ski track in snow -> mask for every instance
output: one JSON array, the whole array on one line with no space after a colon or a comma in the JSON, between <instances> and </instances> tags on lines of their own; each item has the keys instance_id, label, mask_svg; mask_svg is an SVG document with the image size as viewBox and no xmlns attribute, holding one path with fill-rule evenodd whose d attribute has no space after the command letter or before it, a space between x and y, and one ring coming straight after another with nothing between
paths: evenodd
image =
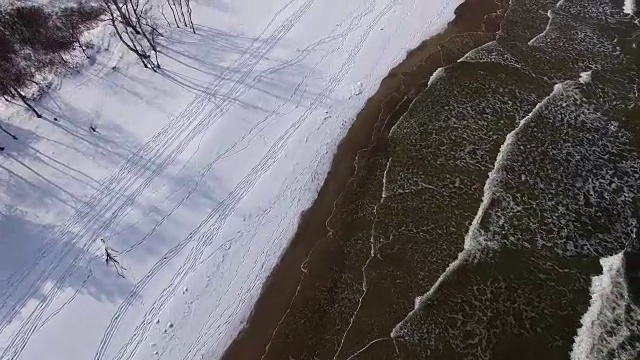
<instances>
[{"instance_id":1,"label":"ski track in snow","mask_svg":"<svg viewBox=\"0 0 640 360\"><path fill-rule=\"evenodd\" d=\"M134 348L125 359L131 359L144 339L156 317L178 290L185 278L195 270L203 255L204 251L216 239L219 232L234 211L236 206L253 187L265 172L271 168L295 133L313 112L321 107L339 84L346 74L370 33L377 24L397 3L393 2L388 4L373 20L368 26L356 44L351 50L346 60L327 84L323 90L311 103L303 115L278 138L259 162L250 172L234 189L177 247L183 248L183 244L190 243L204 228L208 227L198 238L187 259L173 277L167 286L145 314L143 319L127 342L118 352L114 359L123 359L129 347L135 342ZM152 269L134 288L115 313L96 354L94 359L98 360L104 356L106 349L122 318L122 314L128 309L135 299L137 293L142 290L159 270L155 269L161 264L166 264L167 254L162 261L157 263ZM376 4L373 1L367 11L358 16L358 21L374 10Z\"/></svg>"},{"instance_id":2,"label":"ski track in snow","mask_svg":"<svg viewBox=\"0 0 640 360\"><path fill-rule=\"evenodd\" d=\"M3 282L4 294L0 295L0 309L4 315L0 319L0 334L20 315L19 325L4 345L0 359L18 359L31 337L76 298L93 275L91 268L97 248L95 241L123 220L133 209L132 204L189 146L222 118L243 95L270 76L301 63L317 48L342 39L360 29L357 40L345 52L344 41L328 50L300 79L290 96L230 145L220 152L191 179L165 198L163 203L180 192L179 199L144 236L124 250L122 254L131 252L150 238L195 192L215 164L246 149L278 116L281 109L306 93L310 77L327 57L341 49L346 53L346 57L299 117L278 137L249 171L188 235L167 251L134 285L113 314L95 351L94 359L133 359L144 343L156 319L174 297L187 279L202 264L214 255L224 255L232 245L233 239L218 243L218 236L241 202L280 158L292 139L311 116L323 106L346 77L370 35L401 0L390 1L376 12L377 1L367 1L365 10L356 9L346 16L328 35L300 50L298 55L287 61L263 70L257 70L263 61L308 12L316 0L291 0L279 9L264 29L221 75L208 84L186 107L133 154L108 178L101 182L98 189L67 222L39 247L35 253ZM260 273L269 272L264 263L253 262L250 273L254 279L242 279L240 298L220 309L232 289L229 285L216 299L194 339L190 339L184 359L193 359L221 341L224 335L220 330L238 316L260 283L256 280ZM138 297L168 264L185 250L189 250L170 280L155 299L146 299L145 311L138 316L135 328L123 344L114 344L114 336L122 335L120 327ZM239 236L249 243L236 270L243 268L258 234L258 229L279 200L275 199L255 220L252 227L241 232ZM90 269L81 284L67 300L55 309L49 309L65 289L65 283L81 265ZM40 300L28 314L20 314L25 305L41 291ZM269 239L270 245L285 234L286 227L277 226ZM199 150L199 145L179 171L183 170ZM121 233L145 219L145 215L139 221L116 233ZM238 282L238 270L230 282ZM75 256L71 252L77 248L81 250ZM252 271L260 265L261 272ZM281 191L289 191L291 184ZM439 16L446 8L442 5ZM72 256L71 262L63 261Z\"/></svg>"},{"instance_id":3,"label":"ski track in snow","mask_svg":"<svg viewBox=\"0 0 640 360\"><path fill-rule=\"evenodd\" d=\"M29 269L35 264L52 255L47 252L53 243L67 240L72 246L74 241L64 236L81 222L86 224L77 230L75 239L84 237L87 232L92 231L82 249L87 253L95 236L108 227L121 210L132 203L135 198L148 186L151 181L179 155L179 149L184 150L193 138L204 131L204 125L214 125L206 116L183 138L176 149L169 149L190 126L194 117L202 113L211 96L207 97L207 93L214 93L225 84L221 81L213 83L197 97L178 115L166 126L155 135L129 159L121 167L116 174L104 182L100 190L81 207L79 212L42 246L32 262L24 265L22 269ZM255 58L262 59L278 43L270 42L264 44L274 44L265 50L257 48L258 57L250 49L263 38L270 38L274 35L264 36L265 31L259 36L236 62L228 69L242 69L252 64L246 64L252 60L253 65L244 74L245 80L258 63ZM121 193L141 179L144 172L135 169L150 170L154 161L165 154L169 155L161 162L162 168L158 165L131 194L125 197L125 201L116 208L108 218L107 222L91 231L90 227L107 214L115 206L115 202L125 195ZM10 295L14 287L23 282L30 272L26 272L12 274L9 278L3 304ZM35 291L48 277L57 268L52 268L50 272L44 273L29 287ZM277 13L267 27L271 26L280 14L296 0L291 0L286 6ZM289 31L295 24L285 22L274 34L288 26ZM140 164L149 152L152 156L142 167ZM90 208L99 208L94 214L87 214ZM106 199L106 205L99 206L100 202ZM58 254L58 258L64 257L65 253ZM311 1L307 0L307 8L311 5ZM4 323L7 317L0 319ZM280 35L280 40L286 33ZM5 329L0 326L0 332ZM28 294L27 299L33 294ZM115 189L115 193L110 192Z\"/></svg>"},{"instance_id":4,"label":"ski track in snow","mask_svg":"<svg viewBox=\"0 0 640 360\"><path fill-rule=\"evenodd\" d=\"M177 149L169 150L183 133L191 126L193 118L201 114L212 97L217 98L216 92L220 90L226 81L232 81L234 78L224 79L226 73L220 76L221 81L213 82L178 115L173 120L157 133L122 165L115 175L105 181L98 192L83 205L78 212L56 234L40 247L33 261L22 266L22 270L27 269L50 255L48 251L53 243L65 240L65 232L70 231L77 227L79 223L93 223L98 219L103 218L112 208L120 197L125 197L125 201L118 206L109 217L109 221L113 221L119 210L131 204L135 199L157 175L169 165L179 154L179 149L183 150L193 138L206 130L203 125L214 125L205 123L210 119L205 118L198 123L178 145ZM263 38L270 38L274 35L264 36L267 30L284 10L297 0L292 0L278 12L264 30L226 72L239 73L235 69L241 70L250 64L244 64L256 58L261 60L274 48L277 42L264 42L273 45L265 50L257 49L257 58L251 50L255 43L260 43ZM11 275L6 285L10 290L31 273L27 272L17 272ZM151 171L145 182L141 183L128 197L121 193L141 179L145 171ZM153 162L158 160L162 155L168 155L159 166L152 169ZM260 61L252 61L253 65L245 74L245 80ZM81 235L89 231L88 224L76 230ZM107 227L110 223L93 230L94 234ZM88 214L91 208L100 208L95 214ZM104 200L108 201L104 206L97 206ZM6 292L2 303L11 293ZM227 92L225 99L231 100ZM279 40L287 33L280 35ZM134 171L140 168L144 171ZM96 239L89 237L89 241ZM222 108L223 103L217 106ZM151 157L145 160L150 153ZM282 27L273 32L278 32ZM139 165L144 161L144 165Z\"/></svg>"},{"instance_id":5,"label":"ski track in snow","mask_svg":"<svg viewBox=\"0 0 640 360\"><path fill-rule=\"evenodd\" d=\"M225 84L222 82L214 83L211 91L206 90L193 100L191 104L167 126L159 132L128 161L120 169L115 176L106 181L96 196L88 201L83 208L100 208L97 212L85 220L83 216L87 212L82 212L63 227L41 250L34 258L40 261L49 256L46 252L51 246L51 242L58 242L71 229L79 223L85 223L73 238L85 240L81 253L77 255L35 309L23 322L10 341L2 354L2 358L17 357L24 348L29 338L35 331L44 312L63 288L62 284L72 274L72 270L89 256L94 239L110 226L120 211L131 204L135 199L187 146L198 135L212 125L230 108L231 102L227 100L210 111L195 126L191 126L194 118L202 113L210 99L209 92L214 94ZM232 65L233 73L242 75L225 95L237 98L249 89L244 83L258 64L296 24L313 3L313 0L308 0L268 36L263 35L267 30L283 12L296 1L292 0L276 14L265 30L251 45L240 58L237 65ZM23 295L17 304L22 305L38 291L60 265L62 259L77 241L69 239L63 248L67 251L57 255L56 260L47 261L53 265L38 276L35 282L29 285L30 291ZM93 229L90 227L105 217L115 205L115 201L125 196L122 192L131 187L141 179L143 171L136 171L148 153L152 156L142 168L151 172L120 205L116 208L102 225ZM138 284L145 284L188 244L190 239L185 239L166 254ZM21 283L30 273L25 272L10 280L5 293L7 297L11 294L14 286ZM170 148L189 127L192 128L174 149ZM157 167L151 169L153 161L166 154L166 156ZM4 317L0 326L0 332L9 324ZM260 44L261 38L274 39ZM106 198L107 203L102 206L97 205ZM20 311L21 306L14 306L14 312ZM255 43L259 43L256 50L251 49ZM115 194L109 190L116 189ZM125 300L133 300L134 296Z\"/></svg>"}]
</instances>

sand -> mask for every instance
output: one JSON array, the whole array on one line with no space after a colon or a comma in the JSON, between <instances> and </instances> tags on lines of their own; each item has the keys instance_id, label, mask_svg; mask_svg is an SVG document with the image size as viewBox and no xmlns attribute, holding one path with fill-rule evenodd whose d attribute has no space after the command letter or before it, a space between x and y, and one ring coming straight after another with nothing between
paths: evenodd
<instances>
[{"instance_id":1,"label":"sand","mask_svg":"<svg viewBox=\"0 0 640 360\"><path fill-rule=\"evenodd\" d=\"M349 262L361 264L350 255L355 250L340 242L341 235L371 228L371 219L363 215L371 205L360 200L371 197L364 192L380 192L380 185L366 180L380 177L371 172L380 171L380 164L370 164L379 157L374 154L386 151L385 140L388 132L418 95L426 88L426 82L436 69L456 61L470 50L494 39L506 4L497 4L492 0L468 0L457 8L455 18L443 32L425 41L383 79L378 90L367 102L345 137L338 146L330 171L313 205L302 214L297 232L264 287L246 327L223 355L222 359L311 359L315 358L360 359L412 358L389 339L387 324L364 334L342 338L346 326L350 326L347 314L352 312L358 296L347 294L338 284L345 278L358 282L360 266L349 266ZM385 335L373 337L376 332ZM362 343L371 344L363 348ZM389 323L390 319L380 320Z\"/></svg>"}]
</instances>

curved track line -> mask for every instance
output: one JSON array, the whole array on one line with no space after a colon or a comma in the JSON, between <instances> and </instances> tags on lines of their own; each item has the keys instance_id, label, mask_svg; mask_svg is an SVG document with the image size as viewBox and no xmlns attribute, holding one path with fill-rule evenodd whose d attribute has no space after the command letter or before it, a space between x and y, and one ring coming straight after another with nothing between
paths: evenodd
<instances>
[{"instance_id":1,"label":"curved track line","mask_svg":"<svg viewBox=\"0 0 640 360\"><path fill-rule=\"evenodd\" d=\"M154 146L158 139L163 140L164 135L169 129L178 125L187 123L180 116L189 113L190 108L206 100L206 96L211 87L214 82L200 95L192 100L190 104L177 116L173 120L157 133L142 147L128 159L126 163L122 165L116 174L106 180L100 190L85 203L75 215L46 242L40 248L31 263L24 264L22 268L30 269L44 258L49 255L48 251L53 243L60 240L65 236L65 232L73 227L79 222L83 220L82 216L86 216L87 212L99 201L105 198L112 199L117 199L120 194L116 193L116 196L109 197L112 187L108 186L121 178L123 174L127 175L131 175L131 164L137 165L142 159L145 153L151 151L147 148ZM250 53L251 47L263 37L265 32L282 12L296 0L292 0L279 11L275 15L260 35L252 43L245 51L241 57L234 62L234 64L243 59L242 57ZM26 275L17 273L11 274L8 283L4 286L11 290L14 285L22 283L29 271L27 271ZM101 211L92 217L93 220L102 216L105 211ZM8 290L2 304L6 303L6 298L13 292ZM137 181L137 173L134 173L133 179ZM164 141L165 144L171 144L171 141ZM228 72L235 66L233 65L226 71ZM126 186L121 186L122 189L126 189ZM16 278L17 275L23 276Z\"/></svg>"},{"instance_id":2,"label":"curved track line","mask_svg":"<svg viewBox=\"0 0 640 360\"><path fill-rule=\"evenodd\" d=\"M112 195L112 185L120 181L123 175L131 175L130 168L132 164L136 166L142 160L146 153L153 151L153 146L157 146L155 143L162 140L165 145L170 145L173 143L166 140L166 133L174 127L186 124L190 124L182 119L192 112L191 108L197 105L202 104L210 98L217 96L208 92L222 85L222 83L213 81L199 96L194 98L180 114L174 117L172 121L166 125L131 156L120 168L117 173L105 180L100 190L81 206L80 210L44 244L40 247L34 260L30 263L24 264L22 267L30 268L33 264L37 263L40 258L48 255L47 251L52 247L50 245L64 237L64 232L69 229L74 227L77 223L83 220L88 220L83 218L90 209L99 201ZM241 66L235 64L242 61L246 61L245 56L254 57L251 53L251 49L255 44L260 42L268 28L272 25L279 15L296 0L292 0L278 11L265 28L261 34L257 37L243 53L225 72L230 72L234 69ZM9 288L16 283L22 282L23 278L14 279L18 273L14 273L9 278L9 282L5 285ZM232 77L226 78L223 73L221 77L227 80L232 79ZM137 179L137 173L133 173L133 178ZM143 169L148 170L148 166ZM273 36L267 36L268 39ZM152 159L147 161L148 164ZM175 128L179 130L183 128Z\"/></svg>"},{"instance_id":3,"label":"curved track line","mask_svg":"<svg viewBox=\"0 0 640 360\"><path fill-rule=\"evenodd\" d=\"M219 232L238 205L267 171L275 164L289 141L309 116L324 103L339 84L350 69L369 35L378 22L398 3L393 1L381 10L365 30L349 53L346 60L341 67L329 81L322 92L310 105L302 116L280 136L263 157L224 200L216 206L202 222L178 245L169 251L134 288L130 295L121 305L114 315L112 321L105 334L94 359L97 360L103 357L109 344L121 322L124 314L132 304L135 295L145 288L153 277L168 263L168 259L174 257L204 229L204 233L198 236L196 243L179 269L174 275L169 284L148 310L142 323L138 326L132 337L144 338L153 320L171 299L183 281L193 272L200 261L206 248L217 238ZM133 342L133 338L129 338L128 342L120 350L115 358L120 359L124 357L127 352L126 348ZM130 353L129 358L133 356L138 346L134 346L134 351ZM373 12L374 4L368 12Z\"/></svg>"},{"instance_id":4,"label":"curved track line","mask_svg":"<svg viewBox=\"0 0 640 360\"><path fill-rule=\"evenodd\" d=\"M288 19L290 21L285 21L281 27L276 30L277 36L277 41L272 41L266 50L262 50L260 56L251 56L253 65L249 70L253 70L268 51L274 48L276 43L294 26L297 21L311 4L311 0L308 0L305 5L294 14L299 18ZM59 290L59 286L55 286L46 295L47 301L40 303L35 311L31 313L26 322L32 324L40 318L41 314L55 296ZM26 343L26 341L19 340L27 338L32 334L33 330L32 326L25 326L29 324L24 324L18 331L18 334L15 335L10 342L9 346L5 350L3 354L6 354L9 349L16 347L16 342L21 343ZM56 285L60 285L60 282L64 281L70 274L70 270L81 260L83 259L85 254L91 247L92 239L88 239L83 247L83 252L77 256L73 263L67 269L59 280ZM57 269L59 265L59 263L55 266L49 268L49 273L41 275L40 280L43 281L50 273ZM242 87L242 82L237 82L232 90L235 90ZM106 227L109 223L113 221L114 216L113 216L101 227ZM246 79L251 71L247 71L240 80ZM195 130L190 132L190 141L194 136ZM186 148L188 141L183 141L181 145ZM98 229L93 231L93 235L96 235ZM130 198L125 203L130 203L131 199ZM222 114L219 111L217 118ZM18 345L19 349L25 346ZM120 207L116 212L125 206L120 206ZM205 120L210 120L210 118L205 118ZM69 246L66 246L65 250L67 250ZM203 131L200 127L197 129ZM283 7L279 13L283 11ZM24 334L25 331L28 334Z\"/></svg>"}]
</instances>

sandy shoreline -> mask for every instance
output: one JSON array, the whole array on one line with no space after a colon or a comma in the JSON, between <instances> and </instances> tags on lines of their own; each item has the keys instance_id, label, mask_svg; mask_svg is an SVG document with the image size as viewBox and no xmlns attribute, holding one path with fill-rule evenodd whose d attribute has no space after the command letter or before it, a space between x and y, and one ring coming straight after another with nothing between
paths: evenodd
<instances>
[{"instance_id":1,"label":"sandy shoreline","mask_svg":"<svg viewBox=\"0 0 640 360\"><path fill-rule=\"evenodd\" d=\"M387 132L399 119L411 103L424 89L431 74L440 67L453 63L471 49L494 39L500 23L500 15L494 13L502 6L491 0L468 0L456 9L456 17L443 32L428 39L408 54L407 58L389 73L382 81L378 90L367 102L345 137L338 146L330 171L313 205L302 214L296 234L266 283L245 328L227 350L222 358L248 360L265 358L286 359L290 356L303 359L308 347L314 347L313 341L307 342L303 338L313 338L312 334L297 334L301 339L277 349L269 348L269 352L264 352L275 337L288 335L280 335L287 325L283 323L278 327L284 317L296 316L296 311L307 311L301 306L293 306L293 300L304 304L307 298L312 298L317 294L299 286L304 277L305 282L318 278L329 277L327 286L331 286L331 274L346 255L341 246L336 246L335 241L325 241L331 232L338 235L346 224L339 218L331 217L338 209L352 206L348 191L354 192L354 182L366 178L366 174L357 174L355 165L365 163L373 151L384 151L384 140ZM317 332L325 326L316 325L331 316L331 308L323 308L311 315L315 326L307 328L311 332ZM311 259L315 260L313 271L304 273L301 266ZM386 358L382 351L377 358ZM322 341L322 333L315 334ZM348 353L341 353L341 357L348 357Z\"/></svg>"}]
</instances>

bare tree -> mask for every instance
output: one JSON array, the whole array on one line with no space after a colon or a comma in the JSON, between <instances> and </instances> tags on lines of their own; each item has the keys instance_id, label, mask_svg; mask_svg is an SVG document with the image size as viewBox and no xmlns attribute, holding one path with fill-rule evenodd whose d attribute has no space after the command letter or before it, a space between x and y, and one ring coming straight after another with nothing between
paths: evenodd
<instances>
[{"instance_id":1,"label":"bare tree","mask_svg":"<svg viewBox=\"0 0 640 360\"><path fill-rule=\"evenodd\" d=\"M157 55L158 51L157 45L155 39L155 28L151 25L147 23L143 25L143 18L139 12L139 0L130 0L133 4L132 8L135 19L137 24L140 29L142 29L141 34L148 44L155 55L155 67L160 68Z\"/></svg>"},{"instance_id":2,"label":"bare tree","mask_svg":"<svg viewBox=\"0 0 640 360\"><path fill-rule=\"evenodd\" d=\"M187 12L187 18L189 22L189 24L194 34L196 33L194 25L192 18L192 9L190 4L190 0L185 0L186 4Z\"/></svg>"},{"instance_id":3,"label":"bare tree","mask_svg":"<svg viewBox=\"0 0 640 360\"><path fill-rule=\"evenodd\" d=\"M182 0L167 0L167 3L171 9L173 13L175 22L177 27L180 28L180 23L181 21L184 27L190 27L195 34L195 28L194 24L192 20L192 10L190 0Z\"/></svg>"},{"instance_id":4,"label":"bare tree","mask_svg":"<svg viewBox=\"0 0 640 360\"><path fill-rule=\"evenodd\" d=\"M123 23L127 27L133 31L137 35L141 32L137 28L134 23L131 19L129 14L129 1L125 0L124 2L127 13L123 10L123 6L119 2L119 0L104 0L108 7L114 6L113 7L117 12L119 16L119 21Z\"/></svg>"},{"instance_id":5,"label":"bare tree","mask_svg":"<svg viewBox=\"0 0 640 360\"><path fill-rule=\"evenodd\" d=\"M183 7L182 0L173 0L176 7L176 11L178 12L180 19L185 27L187 27L188 26Z\"/></svg>"},{"instance_id":6,"label":"bare tree","mask_svg":"<svg viewBox=\"0 0 640 360\"><path fill-rule=\"evenodd\" d=\"M80 39L80 32L78 28L78 24L74 20L70 20L68 24L69 34L71 38L78 46L81 50L84 55L87 59L91 57L87 54L85 47Z\"/></svg>"},{"instance_id":7,"label":"bare tree","mask_svg":"<svg viewBox=\"0 0 640 360\"><path fill-rule=\"evenodd\" d=\"M109 16L109 20L117 35L120 40L127 48L138 56L144 67L154 70L160 67L157 54L158 50L156 40L159 33L153 24L153 22L147 18L145 4L141 4L139 0L102 0ZM155 59L155 63L149 53L153 52Z\"/></svg>"},{"instance_id":8,"label":"bare tree","mask_svg":"<svg viewBox=\"0 0 640 360\"><path fill-rule=\"evenodd\" d=\"M64 7L56 11L48 11L43 7L36 5L20 5L0 8L0 95L5 100L14 104L23 105L34 113L39 118L43 117L31 103L25 92L30 82L39 90L42 85L33 80L38 73L60 69L69 66L68 62L63 55L74 49L75 45L80 45L81 49L85 51L79 39L82 32L89 28L102 15L104 10L100 7L83 5Z\"/></svg>"},{"instance_id":9,"label":"bare tree","mask_svg":"<svg viewBox=\"0 0 640 360\"><path fill-rule=\"evenodd\" d=\"M136 43L135 37L132 37L129 32L130 26L127 24L132 24L120 6L111 6L112 2L111 0L104 0L104 4L108 14L108 18L119 40L132 52L136 54L145 68L149 68L150 66L148 62L149 56L144 50L139 49ZM127 40L123 34L123 30L127 37ZM119 24L124 25L122 30ZM113 11L115 7L117 11ZM122 18L124 15L125 19Z\"/></svg>"},{"instance_id":10,"label":"bare tree","mask_svg":"<svg viewBox=\"0 0 640 360\"><path fill-rule=\"evenodd\" d=\"M162 16L166 22L168 26L171 26L171 22L169 20L166 16L164 9L164 6L161 6L160 11L160 12Z\"/></svg>"},{"instance_id":11,"label":"bare tree","mask_svg":"<svg viewBox=\"0 0 640 360\"><path fill-rule=\"evenodd\" d=\"M158 55L159 51L157 39L163 36L154 24L145 0L102 0L110 22L121 42L132 52L137 56L144 67L154 70L161 68ZM171 11L174 22L179 29L181 25L190 28L195 33L195 26L192 19L193 13L190 0L165 0ZM171 24L162 10L160 12L167 23Z\"/></svg>"},{"instance_id":12,"label":"bare tree","mask_svg":"<svg viewBox=\"0 0 640 360\"><path fill-rule=\"evenodd\" d=\"M155 60L155 64L157 68L161 68L158 58L158 52L156 46L156 40L158 35L162 35L156 30L152 30L150 35L151 37L151 41L154 45L153 49L154 49Z\"/></svg>"},{"instance_id":13,"label":"bare tree","mask_svg":"<svg viewBox=\"0 0 640 360\"><path fill-rule=\"evenodd\" d=\"M171 10L173 15L173 18L175 22L177 28L180 28L180 26L179 22L177 18L176 11L175 11L173 6L171 5L172 1L173 0L166 0L166 2Z\"/></svg>"},{"instance_id":14,"label":"bare tree","mask_svg":"<svg viewBox=\"0 0 640 360\"><path fill-rule=\"evenodd\" d=\"M115 255L118 255L119 253L111 248L104 239L100 239L103 246L104 251L105 255L105 262L108 267L111 263L113 265L117 273L120 277L125 278L123 273L127 270L120 263L117 259Z\"/></svg>"},{"instance_id":15,"label":"bare tree","mask_svg":"<svg viewBox=\"0 0 640 360\"><path fill-rule=\"evenodd\" d=\"M35 114L37 118L42 118L42 115L36 110L34 106L32 106L28 100L27 96L25 95L14 85L2 84L0 87L2 87L4 91L1 92L8 94L12 98L19 98L24 105ZM4 98L7 99L7 97Z\"/></svg>"}]
</instances>

